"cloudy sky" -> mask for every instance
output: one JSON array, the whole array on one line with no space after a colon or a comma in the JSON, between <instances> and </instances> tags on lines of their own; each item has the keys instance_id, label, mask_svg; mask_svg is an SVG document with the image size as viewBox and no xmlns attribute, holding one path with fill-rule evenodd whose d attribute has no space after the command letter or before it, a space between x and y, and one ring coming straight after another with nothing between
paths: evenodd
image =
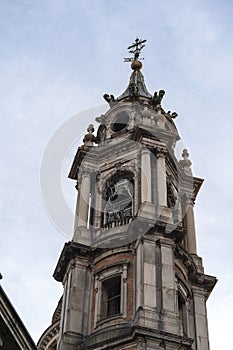
<instances>
[{"instance_id":1,"label":"cloudy sky","mask_svg":"<svg viewBox=\"0 0 233 350\"><path fill-rule=\"evenodd\" d=\"M12 0L0 2L0 29L1 43L0 66L1 159L0 168L1 183L0 192L1 272L3 276L2 285L35 341L50 323L53 312L62 293L62 287L52 277L62 246L72 235L72 214L76 193L73 182L67 176L75 150L83 135L88 124L107 107L101 95L107 92L119 96L127 85L130 73L129 64L123 62L123 57L127 57L127 47L138 36L148 41L143 53L145 58L143 72L148 89L152 93L162 88L167 92L163 100L163 108L178 112L176 123L184 144L189 150L195 176L206 179L195 204L199 255L203 257L205 272L218 277L219 281L207 303L211 350L219 350L230 343L233 310L232 205L233 192L232 179L233 120L232 115L233 52L232 31L233 2L229 0L146 0L142 1L100 0L91 3L79 0L44 0L38 1ZM64 216L64 228L50 208L62 206L60 198L65 202ZM48 187L55 196L45 197ZM59 188L64 192L56 197ZM47 174L48 181L43 181Z\"/></svg>"}]
</instances>

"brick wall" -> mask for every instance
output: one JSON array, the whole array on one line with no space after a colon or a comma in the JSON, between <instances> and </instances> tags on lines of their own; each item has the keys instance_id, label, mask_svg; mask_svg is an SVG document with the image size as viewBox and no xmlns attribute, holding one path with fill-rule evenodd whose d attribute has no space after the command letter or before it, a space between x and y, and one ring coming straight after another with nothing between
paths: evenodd
<instances>
[{"instance_id":1,"label":"brick wall","mask_svg":"<svg viewBox=\"0 0 233 350\"><path fill-rule=\"evenodd\" d=\"M114 264L123 262L128 261L127 276L127 296L126 319L120 316L113 319L107 319L100 322L97 326L98 329L121 322L124 322L133 318L134 314L134 310L135 304L134 299L134 276L135 272L134 265L134 251L130 250L123 252L115 250L111 252L111 255L106 256L106 252L95 259L96 261L93 266L93 276L100 270L104 268L105 269L110 268ZM91 313L92 311L91 320L91 332L95 331L94 330L94 324L95 302L96 296L94 279L93 277L92 285L92 302Z\"/></svg>"}]
</instances>

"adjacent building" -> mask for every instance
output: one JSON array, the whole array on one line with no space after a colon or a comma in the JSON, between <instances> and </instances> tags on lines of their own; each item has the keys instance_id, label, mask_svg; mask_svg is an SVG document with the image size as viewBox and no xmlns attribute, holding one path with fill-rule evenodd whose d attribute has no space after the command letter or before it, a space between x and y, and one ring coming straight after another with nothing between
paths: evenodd
<instances>
[{"instance_id":1,"label":"adjacent building","mask_svg":"<svg viewBox=\"0 0 233 350\"><path fill-rule=\"evenodd\" d=\"M2 287L0 285L0 350L38 350L35 344L22 321L13 306Z\"/></svg>"}]
</instances>

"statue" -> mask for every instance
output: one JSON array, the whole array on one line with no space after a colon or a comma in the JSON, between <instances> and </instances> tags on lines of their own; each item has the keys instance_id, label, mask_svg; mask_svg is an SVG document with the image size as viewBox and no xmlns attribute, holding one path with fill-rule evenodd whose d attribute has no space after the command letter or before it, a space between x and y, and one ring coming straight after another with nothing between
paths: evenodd
<instances>
[{"instance_id":1,"label":"statue","mask_svg":"<svg viewBox=\"0 0 233 350\"><path fill-rule=\"evenodd\" d=\"M152 101L155 108L158 105L160 105L164 95L165 95L165 91L164 90L160 90L159 93L155 92L153 96Z\"/></svg>"},{"instance_id":2,"label":"statue","mask_svg":"<svg viewBox=\"0 0 233 350\"><path fill-rule=\"evenodd\" d=\"M96 138L93 134L94 130L94 128L93 124L90 124L87 129L88 133L88 134L85 135L83 141L85 146L93 146L93 142L97 143L97 139Z\"/></svg>"},{"instance_id":3,"label":"statue","mask_svg":"<svg viewBox=\"0 0 233 350\"><path fill-rule=\"evenodd\" d=\"M104 94L103 96L106 101L108 102L110 107L114 106L116 103L117 102L114 96L115 95Z\"/></svg>"}]
</instances>

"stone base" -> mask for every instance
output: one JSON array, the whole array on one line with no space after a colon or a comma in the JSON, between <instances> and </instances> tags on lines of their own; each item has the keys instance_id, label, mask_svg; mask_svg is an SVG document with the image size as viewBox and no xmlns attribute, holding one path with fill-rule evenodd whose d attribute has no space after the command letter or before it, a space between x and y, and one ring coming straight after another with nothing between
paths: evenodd
<instances>
[{"instance_id":1,"label":"stone base","mask_svg":"<svg viewBox=\"0 0 233 350\"><path fill-rule=\"evenodd\" d=\"M92 240L91 234L90 230L85 227L76 227L76 228L74 232L74 242L88 246L91 246Z\"/></svg>"},{"instance_id":2,"label":"stone base","mask_svg":"<svg viewBox=\"0 0 233 350\"><path fill-rule=\"evenodd\" d=\"M171 209L165 206L159 206L157 209L157 214L159 218L159 220L168 224L173 224L172 216L172 212Z\"/></svg>"},{"instance_id":3,"label":"stone base","mask_svg":"<svg viewBox=\"0 0 233 350\"><path fill-rule=\"evenodd\" d=\"M58 344L57 349L58 350L77 350L82 342L83 342L83 336L78 334L69 332L62 335L62 337Z\"/></svg>"},{"instance_id":4,"label":"stone base","mask_svg":"<svg viewBox=\"0 0 233 350\"><path fill-rule=\"evenodd\" d=\"M143 217L141 218L152 220L156 220L156 206L153 204L148 202L144 202L143 204L142 202L140 209L138 213L138 217Z\"/></svg>"}]
</instances>

